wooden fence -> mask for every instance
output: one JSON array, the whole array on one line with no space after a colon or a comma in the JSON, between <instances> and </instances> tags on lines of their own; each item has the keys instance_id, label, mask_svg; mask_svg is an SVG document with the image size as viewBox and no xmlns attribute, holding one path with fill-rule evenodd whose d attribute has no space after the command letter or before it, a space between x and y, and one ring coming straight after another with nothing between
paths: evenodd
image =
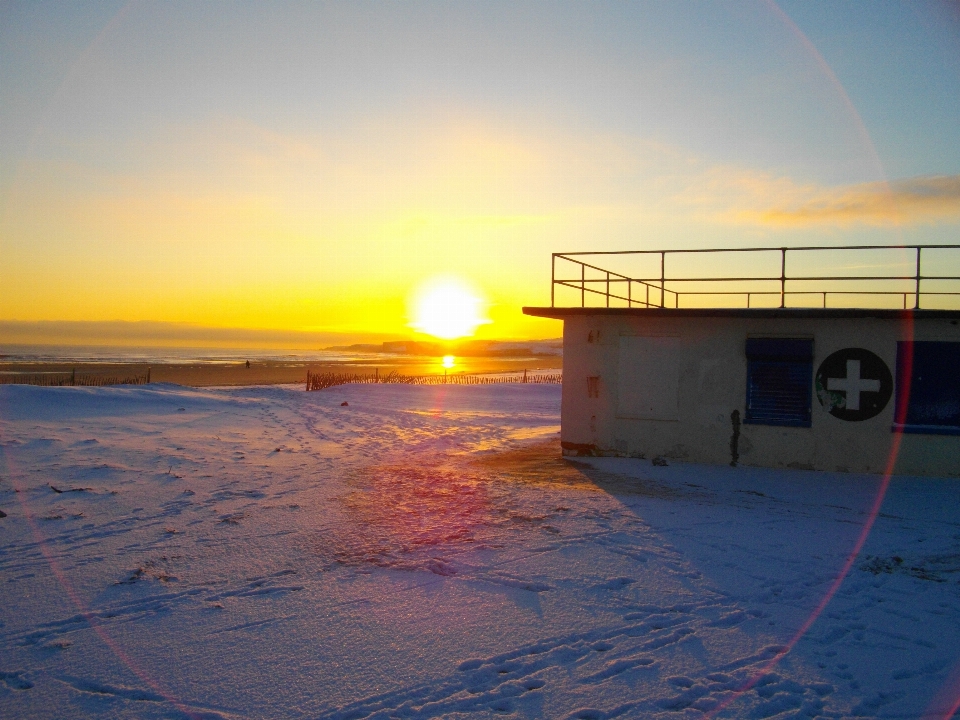
<instances>
[{"instance_id":1,"label":"wooden fence","mask_svg":"<svg viewBox=\"0 0 960 720\"><path fill-rule=\"evenodd\" d=\"M122 385L142 385L150 383L150 369L145 374L128 376L93 374L77 374L75 370L69 373L0 374L0 384L20 384L40 386L99 386Z\"/></svg>"},{"instance_id":2,"label":"wooden fence","mask_svg":"<svg viewBox=\"0 0 960 720\"><path fill-rule=\"evenodd\" d=\"M442 375L435 374L427 375L404 375L393 372L383 376L378 373L366 375L328 372L324 373L312 373L307 370L306 391L314 391L345 384L397 384L420 385L487 385L524 383L539 384L561 384L562 377L560 373L533 374L526 371L522 373L489 375L454 374Z\"/></svg>"}]
</instances>

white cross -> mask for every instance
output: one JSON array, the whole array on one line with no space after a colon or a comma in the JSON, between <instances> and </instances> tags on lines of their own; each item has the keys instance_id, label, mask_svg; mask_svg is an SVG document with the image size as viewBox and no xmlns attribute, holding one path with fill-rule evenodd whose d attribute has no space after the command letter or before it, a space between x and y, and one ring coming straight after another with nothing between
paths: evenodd
<instances>
[{"instance_id":1,"label":"white cross","mask_svg":"<svg viewBox=\"0 0 960 720\"><path fill-rule=\"evenodd\" d=\"M828 378L828 390L833 390L845 392L846 398L846 410L860 410L860 392L880 392L880 381L860 378L861 360L847 359L846 364L846 378Z\"/></svg>"}]
</instances>

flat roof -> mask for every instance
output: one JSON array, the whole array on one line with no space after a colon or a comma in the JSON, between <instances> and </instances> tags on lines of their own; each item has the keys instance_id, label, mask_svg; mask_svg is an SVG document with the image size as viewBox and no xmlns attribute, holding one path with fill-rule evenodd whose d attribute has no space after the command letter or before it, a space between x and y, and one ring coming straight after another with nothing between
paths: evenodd
<instances>
[{"instance_id":1,"label":"flat roof","mask_svg":"<svg viewBox=\"0 0 960 720\"><path fill-rule=\"evenodd\" d=\"M932 319L960 320L960 310L906 309L820 308L655 308L639 307L628 308L586 307L523 307L522 311L525 315L556 319L579 316L623 316L646 317L713 317L797 319L820 318Z\"/></svg>"}]
</instances>

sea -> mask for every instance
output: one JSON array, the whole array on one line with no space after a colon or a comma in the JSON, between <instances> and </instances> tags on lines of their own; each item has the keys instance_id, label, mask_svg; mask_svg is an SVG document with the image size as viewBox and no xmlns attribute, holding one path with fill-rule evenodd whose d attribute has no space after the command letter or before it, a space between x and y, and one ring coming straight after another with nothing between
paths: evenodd
<instances>
[{"instance_id":1,"label":"sea","mask_svg":"<svg viewBox=\"0 0 960 720\"><path fill-rule=\"evenodd\" d=\"M155 365L166 364L233 364L247 360L254 362L313 363L334 363L379 362L385 365L395 364L401 356L391 353L337 349L317 350L305 349L206 347L89 345L37 345L0 343L0 363L122 363ZM556 341L498 342L501 348L524 348L541 355L562 355L562 346ZM515 357L508 356L501 359L524 361L522 353Z\"/></svg>"},{"instance_id":2,"label":"sea","mask_svg":"<svg viewBox=\"0 0 960 720\"><path fill-rule=\"evenodd\" d=\"M350 362L396 358L395 354L330 350L306 350L298 349L146 346L51 345L0 344L0 363L66 363L71 362L86 363L177 364L193 363L214 364L233 364L247 360L255 362L321 363Z\"/></svg>"}]
</instances>

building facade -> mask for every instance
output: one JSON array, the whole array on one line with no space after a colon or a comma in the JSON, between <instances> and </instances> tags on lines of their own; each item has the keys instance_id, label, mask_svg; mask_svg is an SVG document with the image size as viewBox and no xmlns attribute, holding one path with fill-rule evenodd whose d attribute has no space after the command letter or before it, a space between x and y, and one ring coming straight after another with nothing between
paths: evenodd
<instances>
[{"instance_id":1,"label":"building facade","mask_svg":"<svg viewBox=\"0 0 960 720\"><path fill-rule=\"evenodd\" d=\"M870 310L790 308L762 309L713 309L538 307L524 309L525 314L563 320L564 354L561 441L565 455L608 455L838 471L960 477L960 312L943 310Z\"/></svg>"}]
</instances>

